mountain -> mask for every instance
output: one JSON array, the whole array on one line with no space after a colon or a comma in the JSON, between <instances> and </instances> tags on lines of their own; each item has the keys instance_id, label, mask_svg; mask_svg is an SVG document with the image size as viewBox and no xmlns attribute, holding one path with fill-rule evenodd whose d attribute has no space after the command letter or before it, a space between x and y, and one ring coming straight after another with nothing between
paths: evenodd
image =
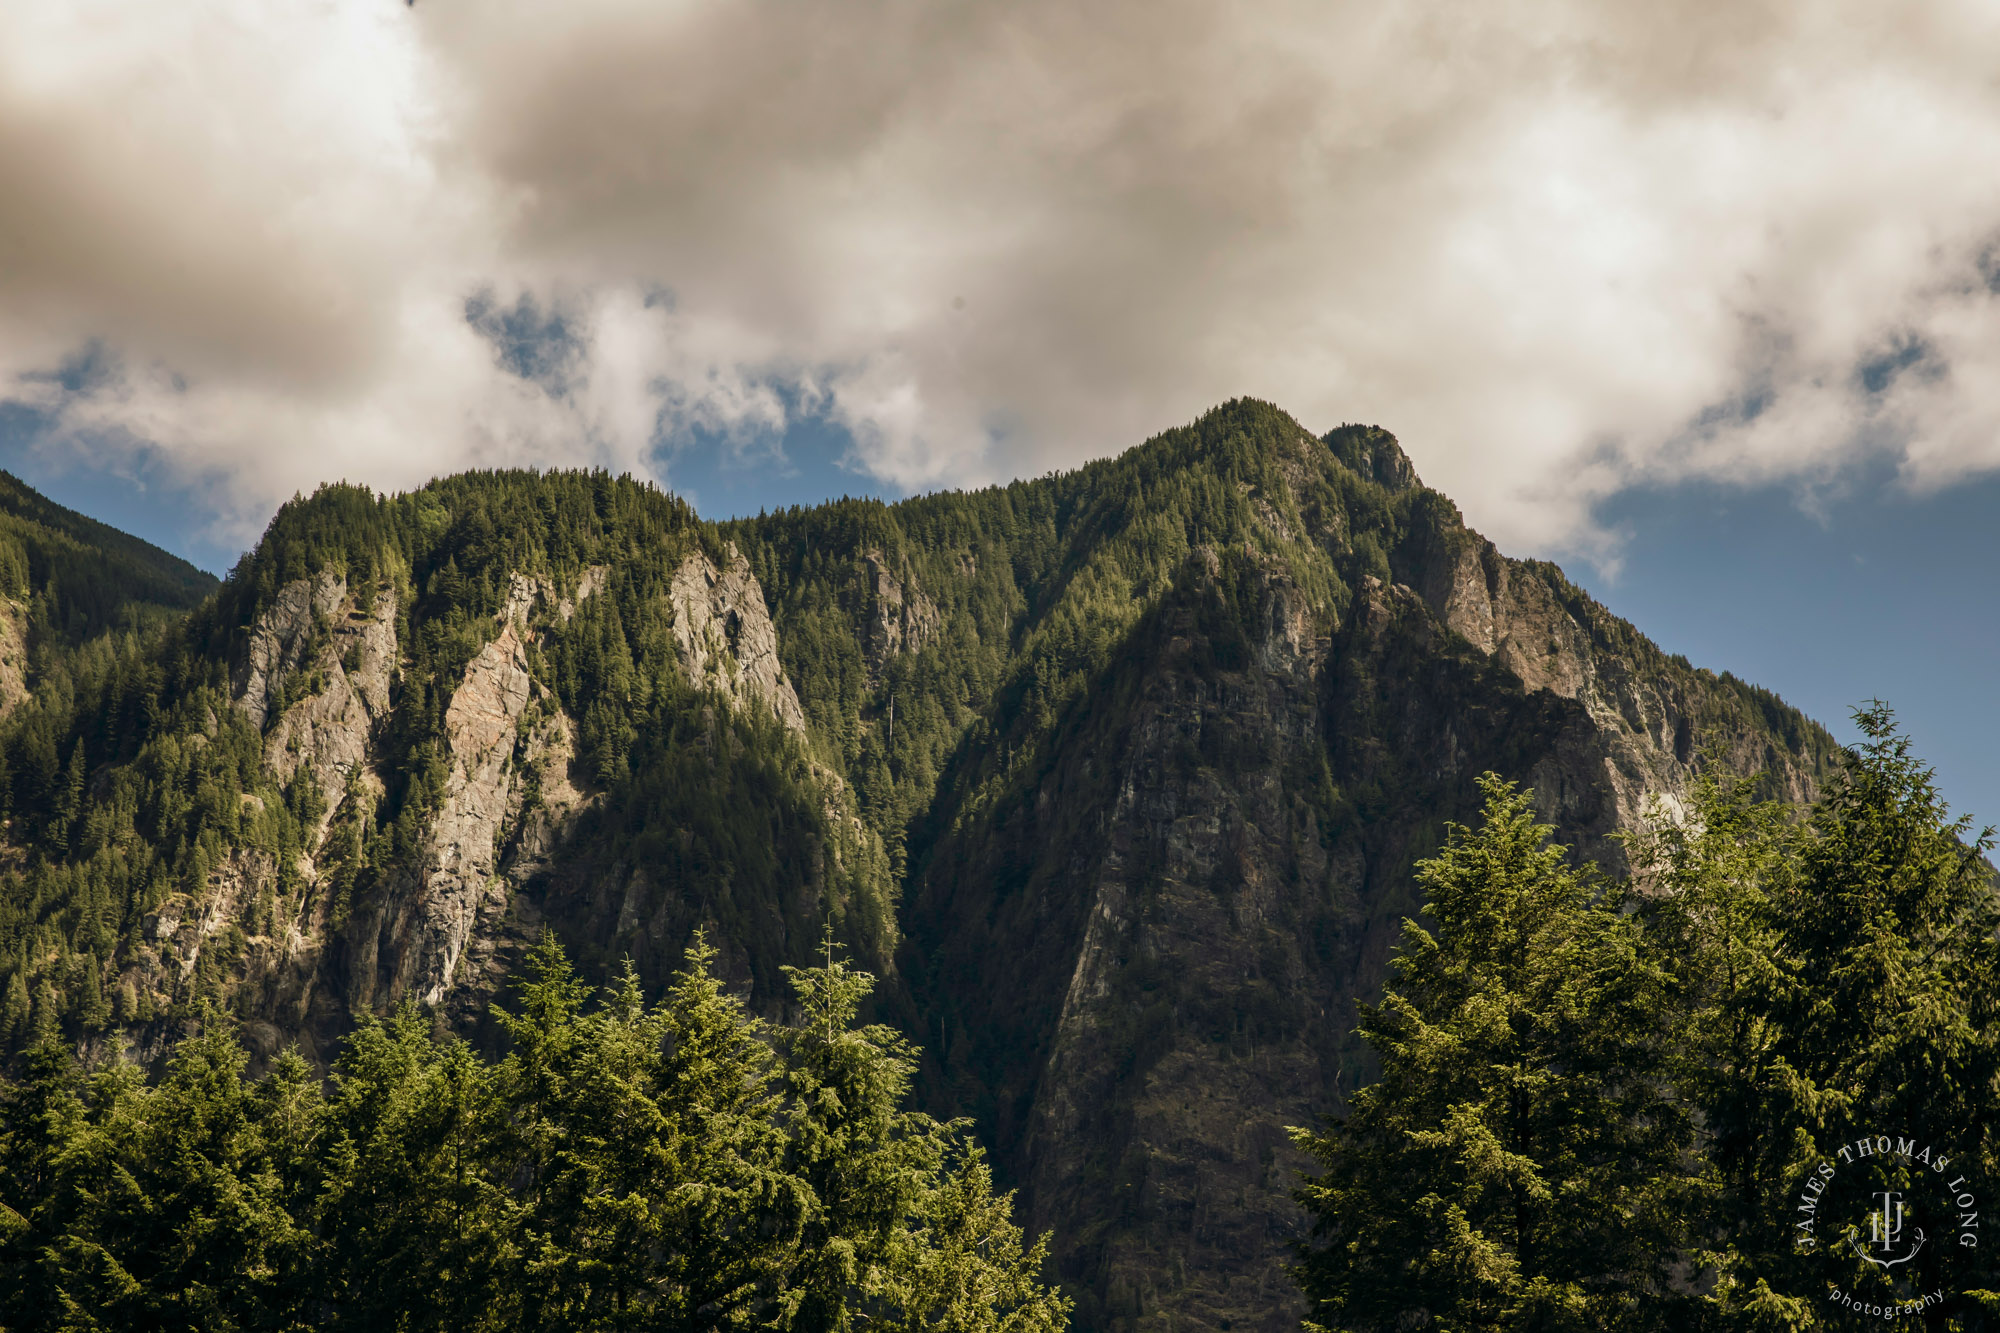
<instances>
[{"instance_id":1,"label":"mountain","mask_svg":"<svg viewBox=\"0 0 2000 1333\"><path fill-rule=\"evenodd\" d=\"M928 1097L939 1111L974 1115L1090 1328L1292 1328L1300 1306L1284 1270L1299 1225L1285 1125L1312 1123L1370 1071L1348 1032L1415 900L1410 868L1476 808L1481 771L1523 780L1568 841L1615 873L1619 833L1656 798L1672 805L1704 762L1760 774L1771 795L1809 798L1836 754L1828 734L1767 692L1665 655L1544 563L1507 560L1423 485L1390 434L1350 425L1318 438L1272 406L1239 400L1106 462L1034 481L890 504L850 500L716 526L654 488L601 473L467 473L394 498L338 486L284 507L257 548L200 607L77 659L0 723L7 821L0 865L0 1041L59 1026L86 1049L155 1056L210 1002L235 1014L260 1059L292 1041L322 1061L359 1014L409 1002L495 1042L484 1014L529 940L547 925L596 976L629 956L655 989L705 926L733 983L769 1012L785 1004L780 966L814 958L824 927L884 980L883 1011L925 1048Z\"/></svg>"},{"instance_id":2,"label":"mountain","mask_svg":"<svg viewBox=\"0 0 2000 1333\"><path fill-rule=\"evenodd\" d=\"M24 698L30 686L72 650L107 633L136 630L190 610L219 586L211 575L157 547L52 502L10 474L0 470L0 712L11 710Z\"/></svg>"}]
</instances>

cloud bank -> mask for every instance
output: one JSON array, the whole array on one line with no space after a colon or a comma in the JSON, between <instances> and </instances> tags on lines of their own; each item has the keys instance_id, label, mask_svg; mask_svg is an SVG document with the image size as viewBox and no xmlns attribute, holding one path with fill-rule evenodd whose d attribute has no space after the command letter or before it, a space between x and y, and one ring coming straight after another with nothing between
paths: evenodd
<instances>
[{"instance_id":1,"label":"cloud bank","mask_svg":"<svg viewBox=\"0 0 2000 1333\"><path fill-rule=\"evenodd\" d=\"M1986 3L1697 3L1665 9L1553 0L1462 6L1218 0L841 0L442 0L161 5L84 0L0 12L0 397L36 422L37 447L112 469L136 450L212 487L218 523L248 538L280 497L338 476L394 488L466 466L596 463L672 479L677 440L766 441L802 412L847 428L857 465L896 488L978 484L1107 455L1238 393L1271 398L1320 430L1353 419L1386 424L1473 521L1512 549L1607 553L1591 507L1622 487L1692 478L1835 485L1857 461L1894 458L1907 484L1938 487L2000 461L2000 11Z\"/></svg>"}]
</instances>

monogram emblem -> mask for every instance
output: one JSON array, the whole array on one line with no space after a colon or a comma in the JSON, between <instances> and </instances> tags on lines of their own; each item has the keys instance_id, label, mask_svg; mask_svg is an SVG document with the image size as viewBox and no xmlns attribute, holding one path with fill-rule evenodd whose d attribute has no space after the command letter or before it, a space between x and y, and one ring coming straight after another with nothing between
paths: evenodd
<instances>
[{"instance_id":1,"label":"monogram emblem","mask_svg":"<svg viewBox=\"0 0 2000 1333\"><path fill-rule=\"evenodd\" d=\"M1869 1214L1870 1239L1864 1246L1858 1227L1848 1227L1847 1239L1857 1255L1868 1263L1886 1268L1908 1262L1922 1249L1926 1238L1921 1228L1911 1228L1915 1237L1906 1250L1901 1247L1905 1228L1903 1195L1898 1191L1882 1191L1874 1196L1879 1206Z\"/></svg>"}]
</instances>

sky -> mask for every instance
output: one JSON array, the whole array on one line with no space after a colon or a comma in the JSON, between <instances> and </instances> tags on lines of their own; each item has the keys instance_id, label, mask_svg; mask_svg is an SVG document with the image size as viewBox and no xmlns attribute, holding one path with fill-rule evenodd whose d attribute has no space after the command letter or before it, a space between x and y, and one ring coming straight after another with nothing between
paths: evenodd
<instances>
[{"instance_id":1,"label":"sky","mask_svg":"<svg viewBox=\"0 0 2000 1333\"><path fill-rule=\"evenodd\" d=\"M2000 9L1987 1L1726 0L1666 7L1516 0L1475 7L1310 0L573 0L558 6L515 0L81 0L0 8L0 462L60 499L224 570L291 494L340 478L398 490L467 466L599 465L654 478L716 516L845 493L890 496L1038 474L1116 452L1238 394L1271 399L1316 430L1358 420L1394 430L1421 471L1508 553L1550 557L1671 650L1764 683L1834 725L1863 696L1896 704L1957 802L2000 819L1988 674L2000 433Z\"/></svg>"}]
</instances>

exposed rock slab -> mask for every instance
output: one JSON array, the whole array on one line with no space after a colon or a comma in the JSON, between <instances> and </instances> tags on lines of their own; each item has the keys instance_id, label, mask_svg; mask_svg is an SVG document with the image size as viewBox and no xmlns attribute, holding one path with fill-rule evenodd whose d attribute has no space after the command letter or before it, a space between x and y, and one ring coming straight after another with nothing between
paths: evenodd
<instances>
[{"instance_id":1,"label":"exposed rock slab","mask_svg":"<svg viewBox=\"0 0 2000 1333\"><path fill-rule=\"evenodd\" d=\"M250 628L243 658L237 663L233 681L235 702L251 719L260 731L280 705L285 684L316 652L347 599L346 580L337 572L327 568L314 577L287 583Z\"/></svg>"},{"instance_id":2,"label":"exposed rock slab","mask_svg":"<svg viewBox=\"0 0 2000 1333\"><path fill-rule=\"evenodd\" d=\"M12 601L0 599L0 716L4 716L20 704L28 695L26 621L24 608Z\"/></svg>"},{"instance_id":3,"label":"exposed rock slab","mask_svg":"<svg viewBox=\"0 0 2000 1333\"><path fill-rule=\"evenodd\" d=\"M933 600L917 588L896 577L881 550L871 550L864 557L867 574L868 610L864 626L863 649L871 671L878 673L889 660L901 654L919 651L938 634L942 616Z\"/></svg>"},{"instance_id":4,"label":"exposed rock slab","mask_svg":"<svg viewBox=\"0 0 2000 1333\"><path fill-rule=\"evenodd\" d=\"M430 1006L464 995L482 995L493 982L496 948L517 884L541 868L586 797L572 779L576 727L529 671L527 622L540 610L567 621L580 601L602 588L605 570L586 570L574 596L564 596L548 581L513 575L498 634L471 659L446 709L444 728L450 763L442 799L426 830L419 864L396 888L372 945L383 986L377 1002L393 1002L408 993Z\"/></svg>"},{"instance_id":5,"label":"exposed rock slab","mask_svg":"<svg viewBox=\"0 0 2000 1333\"><path fill-rule=\"evenodd\" d=\"M315 660L293 669L311 669L322 686L276 718L265 738L265 764L284 783L303 767L310 774L322 794L329 817L340 805L350 776L368 772L374 728L387 717L398 658L395 593L381 589L366 609L342 606Z\"/></svg>"},{"instance_id":6,"label":"exposed rock slab","mask_svg":"<svg viewBox=\"0 0 2000 1333\"><path fill-rule=\"evenodd\" d=\"M795 733L806 730L803 710L778 657L776 634L760 587L745 558L731 544L725 568L719 569L700 551L688 556L670 581L674 639L682 667L697 688L714 690L736 707L762 706Z\"/></svg>"}]
</instances>

